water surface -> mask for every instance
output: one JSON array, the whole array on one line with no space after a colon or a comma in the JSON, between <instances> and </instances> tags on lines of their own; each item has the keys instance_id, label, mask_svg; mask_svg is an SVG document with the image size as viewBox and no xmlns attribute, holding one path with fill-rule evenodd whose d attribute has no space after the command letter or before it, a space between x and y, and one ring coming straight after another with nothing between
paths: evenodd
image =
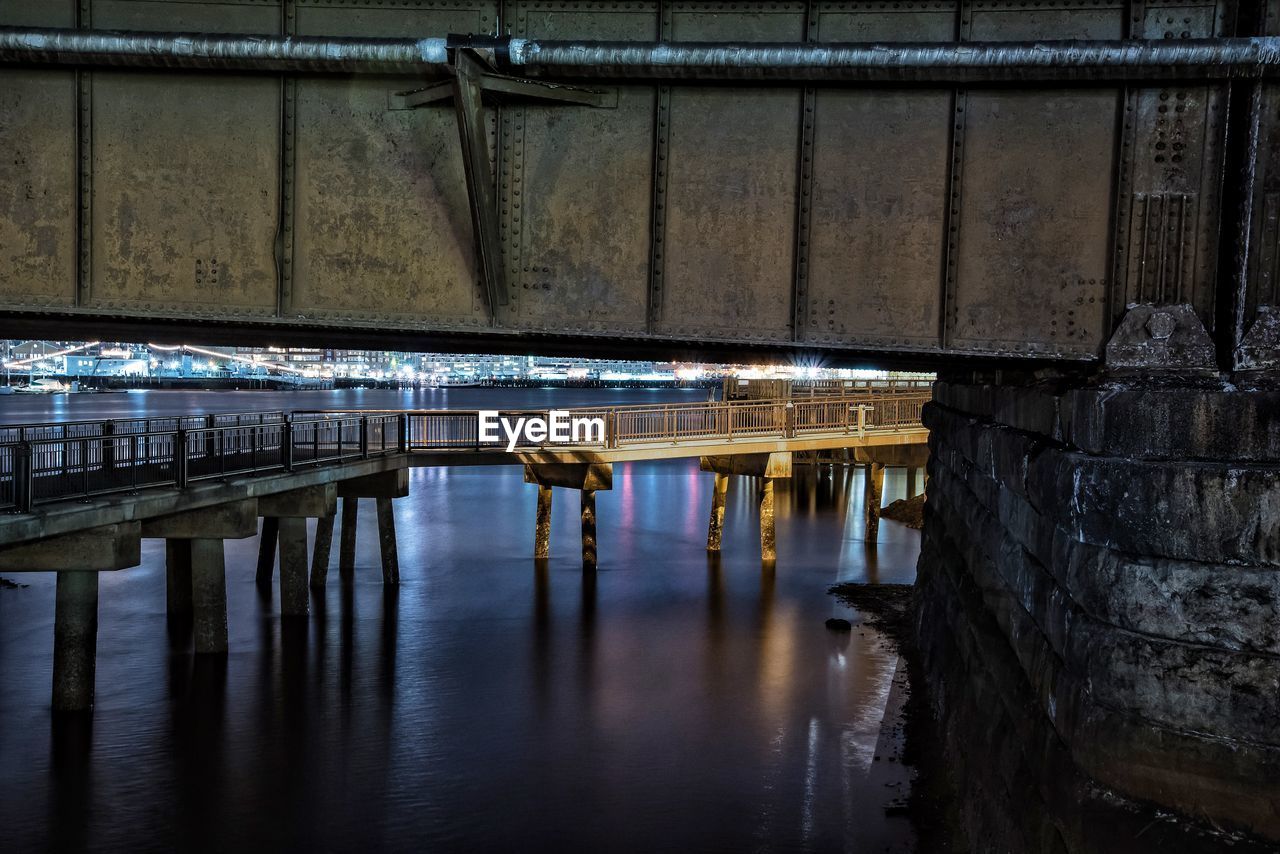
<instances>
[{"instance_id":1,"label":"water surface","mask_svg":"<svg viewBox=\"0 0 1280 854\"><path fill-rule=\"evenodd\" d=\"M613 491L597 494L600 569L584 575L579 560L577 493L555 489L551 560L540 566L532 558L535 490L515 467L414 469L410 497L396 501L402 585L390 592L381 585L372 502L362 509L356 581L344 588L333 566L327 591L313 597L311 618L281 626L275 589L264 599L253 582L257 539L227 542L230 655L198 658L166 632L163 541L144 540L143 564L101 577L96 711L88 718L55 721L49 712L54 580L49 574L7 576L30 586L0 593L0 848L120 850L263 848L596 851L911 850L907 821L884 808L906 791L890 733L880 730L899 659L872 628L835 636L822 625L827 616L857 617L825 592L840 581L911 582L919 546L918 533L885 521L874 550L863 539L860 471L804 468L777 495L778 564L761 568L753 481L734 477L728 497L723 555L709 560L703 547L712 480L693 460L616 465ZM536 407L706 399L700 391L450 389L446 391L176 392L0 398L0 422L282 408L399 407ZM903 496L905 477L890 469L885 500Z\"/></svg>"}]
</instances>

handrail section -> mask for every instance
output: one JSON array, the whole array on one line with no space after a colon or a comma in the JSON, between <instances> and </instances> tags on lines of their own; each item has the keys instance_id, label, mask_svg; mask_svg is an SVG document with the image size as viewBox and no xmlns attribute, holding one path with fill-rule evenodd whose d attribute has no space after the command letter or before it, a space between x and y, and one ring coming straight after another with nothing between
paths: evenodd
<instances>
[{"instance_id":1,"label":"handrail section","mask_svg":"<svg viewBox=\"0 0 1280 854\"><path fill-rule=\"evenodd\" d=\"M191 483L248 474L273 472L392 454L426 451L481 450L478 410L313 411L275 412L0 427L0 509L28 513L38 504L157 487L185 487ZM651 444L662 445L775 437L783 439L830 433L860 434L920 428L921 407L931 396L898 394L807 399L565 409L570 418L600 419L604 430L570 447L601 450ZM534 417L548 418L550 410L500 410L499 414L513 424ZM523 452L549 447L549 442L521 434L514 447Z\"/></svg>"}]
</instances>

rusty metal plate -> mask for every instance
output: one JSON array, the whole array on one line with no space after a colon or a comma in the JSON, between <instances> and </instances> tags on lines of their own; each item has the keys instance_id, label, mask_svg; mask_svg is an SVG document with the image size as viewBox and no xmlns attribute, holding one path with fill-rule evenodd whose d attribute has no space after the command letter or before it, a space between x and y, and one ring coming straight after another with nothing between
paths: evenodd
<instances>
[{"instance_id":1,"label":"rusty metal plate","mask_svg":"<svg viewBox=\"0 0 1280 854\"><path fill-rule=\"evenodd\" d=\"M797 177L801 96L799 89L673 87L671 94L663 268L663 291L653 330L672 336L738 341L790 341L797 197ZM804 31L804 3L777 3L765 5L688 3L673 6L673 37L681 41L801 41Z\"/></svg>"},{"instance_id":2,"label":"rusty metal plate","mask_svg":"<svg viewBox=\"0 0 1280 854\"><path fill-rule=\"evenodd\" d=\"M92 75L92 272L88 305L113 312L167 315L264 315L274 313L277 281L274 248L278 216L279 80L245 75L147 74L103 71ZM100 0L93 5L94 25L101 28L225 32L278 32L280 9L261 6Z\"/></svg>"},{"instance_id":3,"label":"rusty metal plate","mask_svg":"<svg viewBox=\"0 0 1280 854\"><path fill-rule=\"evenodd\" d=\"M74 305L76 290L75 236L76 232L76 73L5 70L0 72L0 304L24 308ZM0 25L64 27L75 25L74 2L23 1L0 4Z\"/></svg>"},{"instance_id":4,"label":"rusty metal plate","mask_svg":"<svg viewBox=\"0 0 1280 854\"><path fill-rule=\"evenodd\" d=\"M451 101L410 111L388 111L387 93L421 87L423 81L408 77L299 78L296 93L296 173L291 294L286 316L300 318L346 318L420 328L451 328L488 325L475 254L457 125ZM365 4L299 6L297 15L299 35L440 36L450 33L495 32L496 3L467 9L461 4L416 4L389 8Z\"/></svg>"},{"instance_id":5,"label":"rusty metal plate","mask_svg":"<svg viewBox=\"0 0 1280 854\"><path fill-rule=\"evenodd\" d=\"M952 268L948 341L952 348L1000 352L1092 355L1098 353L1109 334L1106 312L1110 266L1119 92L1113 89L1051 89L1034 92L970 90L957 100L955 156L961 169L952 190L960 193L950 224L956 238L949 249ZM1075 7L1048 9L1019 4L1023 8L973 11L966 36L974 41L1055 38L1109 39L1123 36L1123 8L1079 4Z\"/></svg>"},{"instance_id":6,"label":"rusty metal plate","mask_svg":"<svg viewBox=\"0 0 1280 854\"><path fill-rule=\"evenodd\" d=\"M972 41L1021 41L1073 39L1100 40L1123 38L1127 3L1120 0L1007 0L987 0L987 2L972 3L963 38Z\"/></svg>"},{"instance_id":7,"label":"rusty metal plate","mask_svg":"<svg viewBox=\"0 0 1280 854\"><path fill-rule=\"evenodd\" d=\"M938 346L943 295L943 256L952 95L948 89L817 89L814 127L812 205L807 246L802 235L799 251L809 250L807 285L799 332L803 341L859 346L877 345L927 347ZM949 41L954 37L956 17L951 3L902 3L897 11L881 11L875 3L845 11L825 11L819 16L818 41Z\"/></svg>"},{"instance_id":8,"label":"rusty metal plate","mask_svg":"<svg viewBox=\"0 0 1280 854\"><path fill-rule=\"evenodd\" d=\"M1246 325L1252 322L1258 307L1265 305L1280 306L1280 84L1264 84L1260 93L1257 159L1252 219L1253 234L1249 245L1248 280L1244 318ZM1280 35L1280 0L1271 0L1264 32L1268 35Z\"/></svg>"},{"instance_id":9,"label":"rusty metal plate","mask_svg":"<svg viewBox=\"0 0 1280 854\"><path fill-rule=\"evenodd\" d=\"M513 143L503 148L502 197L510 225L507 243L512 323L522 329L644 333L649 275L655 93L651 87L622 87L614 110L564 105L513 105L503 110L503 135ZM656 35L657 3L535 3L516 4L510 24L514 35L554 39L652 40Z\"/></svg>"},{"instance_id":10,"label":"rusty metal plate","mask_svg":"<svg viewBox=\"0 0 1280 854\"><path fill-rule=\"evenodd\" d=\"M1190 303L1212 329L1217 257L1216 227L1225 122L1225 86L1194 86L1175 84L1132 91L1127 104L1125 134L1126 180L1117 241L1124 252L1125 302ZM1199 38L1221 33L1224 23L1214 3L1149 6L1137 35L1154 39Z\"/></svg>"}]
</instances>

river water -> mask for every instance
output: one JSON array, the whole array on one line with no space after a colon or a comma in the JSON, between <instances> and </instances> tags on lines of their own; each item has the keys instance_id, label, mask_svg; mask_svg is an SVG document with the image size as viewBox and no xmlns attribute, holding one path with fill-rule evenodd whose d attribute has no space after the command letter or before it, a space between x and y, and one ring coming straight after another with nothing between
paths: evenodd
<instances>
[{"instance_id":1,"label":"river water","mask_svg":"<svg viewBox=\"0 0 1280 854\"><path fill-rule=\"evenodd\" d=\"M101 576L96 709L90 717L50 717L54 576L9 574L25 587L0 591L0 849L174 850L204 849L670 851L910 851L915 843L909 822L891 807L910 786L885 714L900 701L898 653L874 628L836 635L823 627L826 617L859 618L825 591L839 581L911 583L919 548L919 533L885 520L874 549L863 540L861 471L801 466L776 495L778 559L772 571L760 566L754 486L742 477L729 485L722 557L709 560L704 547L712 480L691 460L616 465L613 490L597 494L599 571L584 575L579 559L577 493L555 489L550 562L540 567L532 559L536 490L517 467L413 469L410 497L395 501L402 583L396 591L382 588L372 504L362 510L355 584L344 588L334 566L308 620L281 628L276 589L265 599L254 584L257 538L226 543L230 655L207 658L171 644L166 627L163 541L144 540L142 566ZM514 408L704 400L707 391L454 389L445 391L159 392L0 398L0 422L287 408ZM888 470L885 503L906 493L902 470Z\"/></svg>"}]
</instances>

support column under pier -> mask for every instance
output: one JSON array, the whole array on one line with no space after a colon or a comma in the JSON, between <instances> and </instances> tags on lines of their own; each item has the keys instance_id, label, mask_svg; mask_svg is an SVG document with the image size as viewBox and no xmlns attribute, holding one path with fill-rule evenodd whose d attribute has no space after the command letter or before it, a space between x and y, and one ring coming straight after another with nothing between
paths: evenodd
<instances>
[{"instance_id":1,"label":"support column under pier","mask_svg":"<svg viewBox=\"0 0 1280 854\"><path fill-rule=\"evenodd\" d=\"M1280 635L1280 390L1258 378L1164 377L1159 383L1136 377L1018 384L1005 375L1002 382L981 375L953 376L938 384L925 413L931 448L918 586L918 627L927 685L959 777L971 780L974 791L1014 793L1009 803L961 804L963 824L982 830L985 845L1004 850L1041 850L1048 838L1060 852L1111 850L1122 836L1133 851L1205 850L1177 833L1215 834L1215 826L1280 841ZM1146 803L1183 814L1180 821L1155 823L1135 805Z\"/></svg>"},{"instance_id":2,"label":"support column under pier","mask_svg":"<svg viewBox=\"0 0 1280 854\"><path fill-rule=\"evenodd\" d=\"M709 551L719 551L722 536L725 494L728 475L741 475L759 478L761 486L759 513L759 523L762 563L773 564L776 560L776 547L774 497L774 480L792 477L793 455L790 451L767 453L720 456L705 456L700 458L700 470L716 473L716 481L713 491L713 502L709 524L707 547Z\"/></svg>"},{"instance_id":3,"label":"support column under pier","mask_svg":"<svg viewBox=\"0 0 1280 854\"><path fill-rule=\"evenodd\" d=\"M864 494L865 514L865 539L868 544L873 545L877 542L882 502L885 467L882 463L871 462L865 466Z\"/></svg>"},{"instance_id":4,"label":"support column under pier","mask_svg":"<svg viewBox=\"0 0 1280 854\"><path fill-rule=\"evenodd\" d=\"M112 524L40 540L0 548L0 572L56 572L52 706L55 711L83 711L93 707L95 688L97 619L99 581L97 573L133 567L140 563L142 526L136 521Z\"/></svg>"},{"instance_id":5,"label":"support column under pier","mask_svg":"<svg viewBox=\"0 0 1280 854\"><path fill-rule=\"evenodd\" d=\"M776 560L775 510L774 505L774 477L762 477L761 482L761 491L759 511L761 558L764 563L773 564Z\"/></svg>"},{"instance_id":6,"label":"support column under pier","mask_svg":"<svg viewBox=\"0 0 1280 854\"><path fill-rule=\"evenodd\" d=\"M342 499L342 524L340 538L339 570L343 581L348 582L354 579L358 517L358 500L366 498L374 499L376 505L383 579L385 584L399 584L399 575L392 504L393 499L407 496L409 489L408 468L399 468L338 483L336 495Z\"/></svg>"},{"instance_id":7,"label":"support column under pier","mask_svg":"<svg viewBox=\"0 0 1280 854\"><path fill-rule=\"evenodd\" d=\"M74 711L90 709L94 701L95 686L99 580L97 571L66 571L57 573L55 616L52 706L55 711Z\"/></svg>"},{"instance_id":8,"label":"support column under pier","mask_svg":"<svg viewBox=\"0 0 1280 854\"><path fill-rule=\"evenodd\" d=\"M228 632L225 573L224 544L222 539L191 539L191 549L194 647L197 653L225 653L228 649Z\"/></svg>"},{"instance_id":9,"label":"support column under pier","mask_svg":"<svg viewBox=\"0 0 1280 854\"><path fill-rule=\"evenodd\" d=\"M323 589L326 585L329 562L331 558L332 542L336 518L336 513L332 513L317 519L311 566L310 585L313 589Z\"/></svg>"},{"instance_id":10,"label":"support column under pier","mask_svg":"<svg viewBox=\"0 0 1280 854\"><path fill-rule=\"evenodd\" d=\"M258 501L256 497L145 520L141 526L141 537L189 541L194 644L196 653L224 653L228 650L224 539L247 539L258 534Z\"/></svg>"},{"instance_id":11,"label":"support column under pier","mask_svg":"<svg viewBox=\"0 0 1280 854\"><path fill-rule=\"evenodd\" d=\"M342 502L339 559L340 578L345 582L350 581L354 578L356 547L356 537L358 524L358 499L354 497L343 497Z\"/></svg>"},{"instance_id":12,"label":"support column under pier","mask_svg":"<svg viewBox=\"0 0 1280 854\"><path fill-rule=\"evenodd\" d=\"M729 476L721 473L715 473L706 548L710 552L717 552L721 551L721 546L726 497L729 480Z\"/></svg>"},{"instance_id":13,"label":"support column under pier","mask_svg":"<svg viewBox=\"0 0 1280 854\"><path fill-rule=\"evenodd\" d=\"M378 522L381 565L384 585L399 585L399 573L397 543L392 498L375 498Z\"/></svg>"},{"instance_id":14,"label":"support column under pier","mask_svg":"<svg viewBox=\"0 0 1280 854\"><path fill-rule=\"evenodd\" d=\"M525 465L525 482L537 485L539 490L537 516L535 523L535 559L542 560L548 556L551 518L551 486L580 490L581 495L581 527L583 568L593 570L597 567L596 511L595 492L601 490L610 490L612 486L612 465L608 463L530 463Z\"/></svg>"},{"instance_id":15,"label":"support column under pier","mask_svg":"<svg viewBox=\"0 0 1280 854\"><path fill-rule=\"evenodd\" d=\"M540 559L545 559L549 557L549 547L551 524L552 500L552 487L539 485L538 490L535 529L535 538L534 557Z\"/></svg>"},{"instance_id":16,"label":"support column under pier","mask_svg":"<svg viewBox=\"0 0 1280 854\"><path fill-rule=\"evenodd\" d=\"M268 545L267 530L272 529L271 540L276 541L281 566L280 587L280 607L282 616L305 616L309 609L306 521L310 518L320 519L317 529L317 554L323 552L324 566L327 571L329 543L332 535L332 520L337 508L337 487L333 482L304 487L259 498L258 510L264 516L262 548ZM275 555L260 555L258 582L264 584L261 568L271 565ZM264 587L269 590L270 572L268 568ZM321 544L321 537L329 538ZM323 587L323 575L319 586Z\"/></svg>"},{"instance_id":17,"label":"support column under pier","mask_svg":"<svg viewBox=\"0 0 1280 854\"><path fill-rule=\"evenodd\" d=\"M191 617L192 607L191 555L191 541L186 539L166 539L166 590L167 612L170 620L183 620Z\"/></svg>"},{"instance_id":18,"label":"support column under pier","mask_svg":"<svg viewBox=\"0 0 1280 854\"><path fill-rule=\"evenodd\" d=\"M583 489L581 493L581 523L582 545L582 561L584 569L595 570L597 565L596 520L596 511L595 490Z\"/></svg>"},{"instance_id":19,"label":"support column under pier","mask_svg":"<svg viewBox=\"0 0 1280 854\"><path fill-rule=\"evenodd\" d=\"M309 610L309 598L307 564L307 541L306 518L284 517L278 520L278 546L280 566L280 611L282 616L306 616Z\"/></svg>"},{"instance_id":20,"label":"support column under pier","mask_svg":"<svg viewBox=\"0 0 1280 854\"><path fill-rule=\"evenodd\" d=\"M262 519L256 575L256 582L263 587L269 587L273 576L276 557L278 534L280 523L276 517L267 516Z\"/></svg>"}]
</instances>

